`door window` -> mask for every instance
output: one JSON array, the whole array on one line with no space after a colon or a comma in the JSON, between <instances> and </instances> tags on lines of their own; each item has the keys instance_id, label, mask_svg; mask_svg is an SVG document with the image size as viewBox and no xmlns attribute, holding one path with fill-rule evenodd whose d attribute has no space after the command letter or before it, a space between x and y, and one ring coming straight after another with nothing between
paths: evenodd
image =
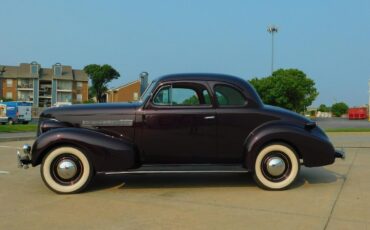
<instances>
[{"instance_id":1,"label":"door window","mask_svg":"<svg viewBox=\"0 0 370 230\"><path fill-rule=\"evenodd\" d=\"M157 105L178 106L192 106L207 105L211 105L211 102L208 90L203 86L199 84L195 85L189 84L187 85L175 84L173 85L165 86L160 89L154 98L153 103Z\"/></svg>"},{"instance_id":2,"label":"door window","mask_svg":"<svg viewBox=\"0 0 370 230\"><path fill-rule=\"evenodd\" d=\"M215 93L216 95L217 101L220 106L242 106L246 104L246 101L242 93L236 89L232 87L225 85L216 85L214 88Z\"/></svg>"}]
</instances>

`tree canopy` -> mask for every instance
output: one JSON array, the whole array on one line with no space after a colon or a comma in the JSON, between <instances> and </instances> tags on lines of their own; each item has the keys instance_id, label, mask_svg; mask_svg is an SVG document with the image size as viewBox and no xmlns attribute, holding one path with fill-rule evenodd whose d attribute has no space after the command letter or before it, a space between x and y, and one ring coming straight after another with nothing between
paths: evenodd
<instances>
[{"instance_id":1,"label":"tree canopy","mask_svg":"<svg viewBox=\"0 0 370 230\"><path fill-rule=\"evenodd\" d=\"M121 75L111 66L106 64L104 65L91 64L84 67L84 71L88 74L91 80L93 93L95 93L98 102L102 102L104 94L105 94L108 89L107 84L111 81L118 78Z\"/></svg>"},{"instance_id":2,"label":"tree canopy","mask_svg":"<svg viewBox=\"0 0 370 230\"><path fill-rule=\"evenodd\" d=\"M261 78L254 78L249 81L255 88L261 97L264 103L281 107L298 112L303 112L307 107L311 105L318 95L317 89L315 87L315 82L307 76L303 71L296 69L280 69L273 72L272 76Z\"/></svg>"},{"instance_id":3,"label":"tree canopy","mask_svg":"<svg viewBox=\"0 0 370 230\"><path fill-rule=\"evenodd\" d=\"M349 108L347 104L343 102L338 102L340 103L334 103L331 108L332 114L335 116L339 117L344 114L347 113L348 109Z\"/></svg>"},{"instance_id":4,"label":"tree canopy","mask_svg":"<svg viewBox=\"0 0 370 230\"><path fill-rule=\"evenodd\" d=\"M321 112L330 112L331 110L332 109L324 104L321 104L318 108L317 110Z\"/></svg>"}]
</instances>

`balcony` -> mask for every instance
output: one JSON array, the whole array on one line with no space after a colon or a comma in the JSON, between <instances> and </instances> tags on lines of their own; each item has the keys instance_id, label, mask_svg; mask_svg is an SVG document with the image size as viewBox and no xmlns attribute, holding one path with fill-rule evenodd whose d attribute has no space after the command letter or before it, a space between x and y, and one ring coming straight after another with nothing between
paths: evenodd
<instances>
[{"instance_id":1,"label":"balcony","mask_svg":"<svg viewBox=\"0 0 370 230\"><path fill-rule=\"evenodd\" d=\"M20 81L22 82L18 82L17 87L18 90L33 90L34 86L33 88L33 84L34 83L30 82Z\"/></svg>"}]
</instances>

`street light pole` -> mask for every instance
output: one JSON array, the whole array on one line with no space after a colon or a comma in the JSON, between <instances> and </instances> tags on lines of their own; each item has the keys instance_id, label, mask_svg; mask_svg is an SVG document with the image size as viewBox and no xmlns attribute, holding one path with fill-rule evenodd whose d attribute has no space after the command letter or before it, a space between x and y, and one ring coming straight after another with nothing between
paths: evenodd
<instances>
[{"instance_id":1,"label":"street light pole","mask_svg":"<svg viewBox=\"0 0 370 230\"><path fill-rule=\"evenodd\" d=\"M274 70L274 33L277 33L278 32L278 28L276 26L272 25L270 26L269 26L267 30L271 35L272 40L271 41L271 50L272 48L271 55L271 76Z\"/></svg>"}]
</instances>

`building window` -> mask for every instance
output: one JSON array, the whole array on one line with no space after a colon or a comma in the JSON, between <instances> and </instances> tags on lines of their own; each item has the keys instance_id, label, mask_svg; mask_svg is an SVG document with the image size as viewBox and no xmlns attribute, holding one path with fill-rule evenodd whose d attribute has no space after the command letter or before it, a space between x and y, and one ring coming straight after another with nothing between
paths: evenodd
<instances>
[{"instance_id":1,"label":"building window","mask_svg":"<svg viewBox=\"0 0 370 230\"><path fill-rule=\"evenodd\" d=\"M7 87L12 87L13 85L13 80L11 79L7 79L6 82Z\"/></svg>"},{"instance_id":2,"label":"building window","mask_svg":"<svg viewBox=\"0 0 370 230\"><path fill-rule=\"evenodd\" d=\"M7 92L6 94L6 98L9 99L13 99L13 95L12 92Z\"/></svg>"},{"instance_id":3,"label":"building window","mask_svg":"<svg viewBox=\"0 0 370 230\"><path fill-rule=\"evenodd\" d=\"M82 94L77 94L76 98L77 102L82 102Z\"/></svg>"},{"instance_id":4,"label":"building window","mask_svg":"<svg viewBox=\"0 0 370 230\"><path fill-rule=\"evenodd\" d=\"M72 100L72 93L64 92L58 92L57 95L57 102L71 102Z\"/></svg>"},{"instance_id":5,"label":"building window","mask_svg":"<svg viewBox=\"0 0 370 230\"><path fill-rule=\"evenodd\" d=\"M135 92L133 94L133 100L136 101L138 100L138 94L139 93Z\"/></svg>"},{"instance_id":6,"label":"building window","mask_svg":"<svg viewBox=\"0 0 370 230\"><path fill-rule=\"evenodd\" d=\"M82 87L82 82L77 82L76 84L76 88L79 89L83 88Z\"/></svg>"},{"instance_id":7,"label":"building window","mask_svg":"<svg viewBox=\"0 0 370 230\"><path fill-rule=\"evenodd\" d=\"M58 80L57 85L57 90L66 90L71 91L72 89L72 81Z\"/></svg>"},{"instance_id":8,"label":"building window","mask_svg":"<svg viewBox=\"0 0 370 230\"><path fill-rule=\"evenodd\" d=\"M62 67L60 63L56 63L54 66L54 76L58 77L62 76Z\"/></svg>"}]
</instances>

